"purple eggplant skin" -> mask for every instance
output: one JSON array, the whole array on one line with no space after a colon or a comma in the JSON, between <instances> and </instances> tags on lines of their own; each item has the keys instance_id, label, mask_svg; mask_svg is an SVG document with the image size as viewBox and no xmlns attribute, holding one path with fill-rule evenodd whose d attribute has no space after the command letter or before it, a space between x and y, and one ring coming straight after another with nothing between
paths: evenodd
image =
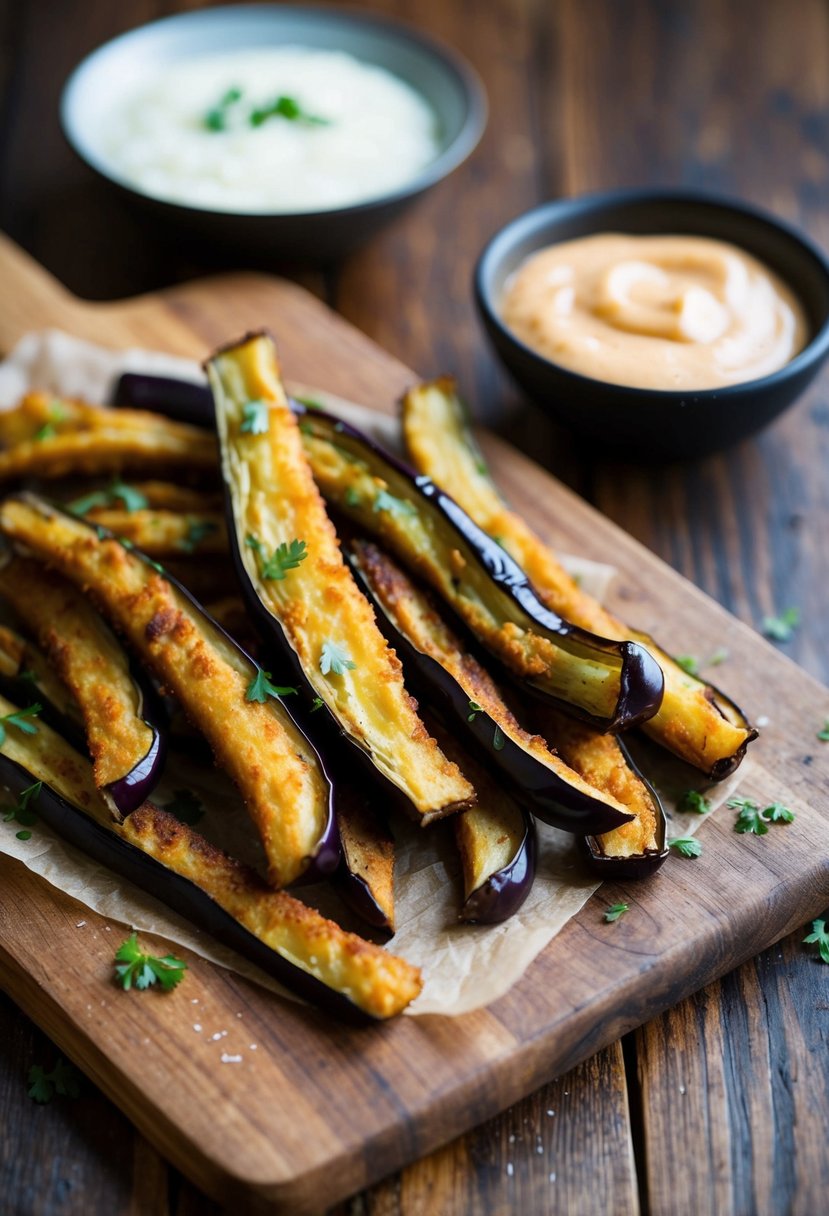
<instances>
[{"instance_id":1,"label":"purple eggplant skin","mask_svg":"<svg viewBox=\"0 0 829 1216\"><path fill-rule=\"evenodd\" d=\"M526 832L510 864L492 875L466 898L459 915L460 920L467 923L490 924L502 923L511 917L526 900L535 879L537 855L537 836L535 826L530 817L525 814Z\"/></svg>"},{"instance_id":2,"label":"purple eggplant skin","mask_svg":"<svg viewBox=\"0 0 829 1216\"><path fill-rule=\"evenodd\" d=\"M323 759L298 717L288 706L284 700L280 699L281 710L291 720L297 731L303 735L328 785L329 793L326 821L313 855L301 878L305 883L324 878L334 873L339 866L341 851L334 804L334 789ZM130 545L130 552L155 571L160 573L208 624L210 628L218 632L230 647L250 665L253 671L259 671L259 665L210 615L190 591L156 561L149 557L136 547ZM99 535L114 540L119 539L112 531L98 524L88 523L50 502L51 509L70 516L74 524L83 524Z\"/></svg>"},{"instance_id":3,"label":"purple eggplant skin","mask_svg":"<svg viewBox=\"0 0 829 1216\"><path fill-rule=\"evenodd\" d=\"M388 615L363 574L355 552L349 551L347 556L361 589L373 606L378 624L403 663L406 675L423 703L428 705L451 732L475 740L475 754L507 780L521 801L536 817L561 830L581 835L587 832L599 835L620 826L632 818L570 786L554 772L501 731L503 744L498 750L492 745L500 729L484 709L471 716L469 695L448 671L435 659L417 648Z\"/></svg>"},{"instance_id":4,"label":"purple eggplant skin","mask_svg":"<svg viewBox=\"0 0 829 1216\"><path fill-rule=\"evenodd\" d=\"M165 735L147 719L143 719L145 723L153 732L151 744L145 756L124 776L104 787L101 792L107 799L111 799L120 814L126 816L143 804L157 784L163 772L166 760L167 748Z\"/></svg>"},{"instance_id":5,"label":"purple eggplant skin","mask_svg":"<svg viewBox=\"0 0 829 1216\"><path fill-rule=\"evenodd\" d=\"M667 846L667 820L661 798L633 759L628 749L620 739L619 743L629 767L647 788L657 814L657 848L646 852L625 857L604 856L594 835L584 836L579 842L580 850L589 870L602 880L629 879L642 879L650 877L660 869L670 852Z\"/></svg>"},{"instance_id":6,"label":"purple eggplant skin","mask_svg":"<svg viewBox=\"0 0 829 1216\"><path fill-rule=\"evenodd\" d=\"M553 635L557 644L573 653L587 652L587 657L601 653L620 663L620 692L613 714L607 719L580 712L575 706L561 703L526 679L520 681L521 687L579 717L601 730L615 732L629 729L652 717L659 708L665 687L661 667L641 644L631 641L618 642L598 636L571 624L544 606L523 571L497 542L475 524L456 502L427 477L421 475L355 427L321 410L308 410L293 401L294 407L306 415L309 425L323 437L354 452L372 471L383 478L386 470L408 482L414 500L420 499L435 522L435 527L453 533L482 568L500 592L504 594L544 633Z\"/></svg>"},{"instance_id":7,"label":"purple eggplant skin","mask_svg":"<svg viewBox=\"0 0 829 1216\"><path fill-rule=\"evenodd\" d=\"M385 937L390 937L393 931L383 910L373 897L369 886L364 879L350 870L343 855L340 867L334 879L335 886L344 900L355 914L363 921Z\"/></svg>"},{"instance_id":8,"label":"purple eggplant skin","mask_svg":"<svg viewBox=\"0 0 829 1216\"><path fill-rule=\"evenodd\" d=\"M342 994L334 991L269 948L226 912L200 888L98 823L43 782L40 792L30 805L39 817L63 838L93 859L150 894L225 945L240 954L285 987L312 1004L344 1021L360 1025L374 1024L374 1020ZM22 766L0 753L0 782L16 796L38 780Z\"/></svg>"},{"instance_id":9,"label":"purple eggplant skin","mask_svg":"<svg viewBox=\"0 0 829 1216\"><path fill-rule=\"evenodd\" d=\"M207 429L214 429L212 398L208 386L172 378L134 373L124 373L117 382L111 396L111 404L115 406L162 413L172 420Z\"/></svg>"}]
</instances>

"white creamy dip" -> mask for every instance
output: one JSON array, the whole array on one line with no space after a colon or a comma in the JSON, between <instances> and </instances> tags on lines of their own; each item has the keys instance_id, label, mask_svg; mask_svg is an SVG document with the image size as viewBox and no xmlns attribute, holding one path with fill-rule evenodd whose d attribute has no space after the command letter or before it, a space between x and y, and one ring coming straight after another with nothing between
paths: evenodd
<instances>
[{"instance_id":1,"label":"white creamy dip","mask_svg":"<svg viewBox=\"0 0 829 1216\"><path fill-rule=\"evenodd\" d=\"M110 168L126 182L153 197L202 208L243 213L322 211L365 201L404 186L434 158L439 150L436 114L421 95L392 73L339 52L293 46L213 55L161 68L125 93L101 119L97 143Z\"/></svg>"}]
</instances>

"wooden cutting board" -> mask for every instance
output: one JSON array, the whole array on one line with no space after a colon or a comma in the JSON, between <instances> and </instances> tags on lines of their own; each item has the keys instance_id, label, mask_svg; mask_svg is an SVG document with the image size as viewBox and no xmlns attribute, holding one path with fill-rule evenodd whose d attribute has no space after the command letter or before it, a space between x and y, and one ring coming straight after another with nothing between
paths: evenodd
<instances>
[{"instance_id":1,"label":"wooden cutting board","mask_svg":"<svg viewBox=\"0 0 829 1216\"><path fill-rule=\"evenodd\" d=\"M407 1017L379 1027L349 1030L197 958L182 988L169 996L122 994L110 984L113 952L124 933L5 857L0 857L0 984L176 1165L205 1191L239 1210L315 1213L473 1126L756 953L819 912L829 901L828 831L829 749L815 742L815 729L829 714L829 692L545 472L499 440L483 436L486 453L507 496L559 549L614 563L620 569L614 607L680 652L711 653L724 645L732 655L721 676L729 692L754 715L770 718L740 790L763 800L781 799L797 811L796 823L759 838L735 835L732 812L723 811L703 827L704 854L694 862L673 861L649 884L605 887L543 952L509 993L490 1007L459 1018ZM77 301L5 238L0 238L0 348L7 350L25 331L52 326L112 347L141 346L199 358L247 329L269 326L277 337L287 376L389 412L413 374L296 285L257 274L230 274L119 303ZM604 925L601 910L624 896L632 911L613 926ZM222 1055L243 1056L240 1063L222 1063Z\"/></svg>"}]
</instances>

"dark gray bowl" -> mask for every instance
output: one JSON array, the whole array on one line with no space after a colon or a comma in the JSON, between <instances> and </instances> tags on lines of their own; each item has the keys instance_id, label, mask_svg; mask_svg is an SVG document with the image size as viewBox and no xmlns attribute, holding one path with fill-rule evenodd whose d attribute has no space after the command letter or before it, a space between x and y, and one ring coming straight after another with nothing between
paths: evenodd
<instances>
[{"instance_id":1,"label":"dark gray bowl","mask_svg":"<svg viewBox=\"0 0 829 1216\"><path fill-rule=\"evenodd\" d=\"M340 8L255 4L193 11L156 21L115 38L88 55L70 75L62 94L60 112L64 133L74 149L94 170L162 220L173 222L192 236L261 257L322 262L338 257L358 246L417 197L456 168L477 145L486 123L486 97L478 76L461 57L422 34L399 23ZM154 199L117 175L95 144L96 111L112 102L125 80L134 81L145 64L153 69L218 51L292 44L345 51L362 60L383 67L411 85L426 99L437 115L441 139L439 155L403 187L360 204L310 213L222 212Z\"/></svg>"},{"instance_id":2,"label":"dark gray bowl","mask_svg":"<svg viewBox=\"0 0 829 1216\"><path fill-rule=\"evenodd\" d=\"M551 418L595 443L639 458L693 458L727 447L762 428L793 403L817 373L829 353L829 260L813 242L773 215L745 204L702 194L646 190L596 194L544 204L509 223L487 244L475 271L475 296L485 327L501 359L522 388ZM728 241L743 248L771 267L789 284L804 305L812 335L805 349L783 368L766 377L726 387L689 392L649 390L606 383L562 368L522 343L500 320L500 302L507 277L532 253L548 245L598 232L645 234L693 234Z\"/></svg>"}]
</instances>

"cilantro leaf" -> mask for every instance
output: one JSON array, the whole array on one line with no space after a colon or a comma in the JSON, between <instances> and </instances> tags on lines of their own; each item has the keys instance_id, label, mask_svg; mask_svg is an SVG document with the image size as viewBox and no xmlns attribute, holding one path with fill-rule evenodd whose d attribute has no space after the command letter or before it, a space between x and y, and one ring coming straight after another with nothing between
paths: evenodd
<instances>
[{"instance_id":1,"label":"cilantro leaf","mask_svg":"<svg viewBox=\"0 0 829 1216\"><path fill-rule=\"evenodd\" d=\"M416 513L416 509L412 503L394 496L383 488L376 493L373 503L373 512L385 511L394 515L412 515Z\"/></svg>"},{"instance_id":2,"label":"cilantro leaf","mask_svg":"<svg viewBox=\"0 0 829 1216\"><path fill-rule=\"evenodd\" d=\"M268 403L263 398L247 402L243 407L243 419L240 426L240 432L254 435L259 435L267 433L269 429L270 412Z\"/></svg>"},{"instance_id":3,"label":"cilantro leaf","mask_svg":"<svg viewBox=\"0 0 829 1216\"><path fill-rule=\"evenodd\" d=\"M0 717L0 747L6 740L6 725L14 726L24 734L33 735L37 733L37 727L29 719L36 717L42 712L42 705L37 702L25 708L16 710Z\"/></svg>"},{"instance_id":4,"label":"cilantro leaf","mask_svg":"<svg viewBox=\"0 0 829 1216\"><path fill-rule=\"evenodd\" d=\"M760 836L767 834L769 829L756 802L749 799L735 797L729 800L727 804L728 808L740 811L734 826L734 831L740 834L754 834Z\"/></svg>"},{"instance_id":5,"label":"cilantro leaf","mask_svg":"<svg viewBox=\"0 0 829 1216\"><path fill-rule=\"evenodd\" d=\"M248 534L246 538L246 544L255 551L259 560L260 575L264 580L282 581L289 570L297 568L308 555L306 543L302 540L294 539L289 543L281 542L269 558L264 547L255 536Z\"/></svg>"},{"instance_id":6,"label":"cilantro leaf","mask_svg":"<svg viewBox=\"0 0 829 1216\"><path fill-rule=\"evenodd\" d=\"M829 718L827 718L822 729L817 732L817 740L824 742L829 742Z\"/></svg>"},{"instance_id":7,"label":"cilantro leaf","mask_svg":"<svg viewBox=\"0 0 829 1216\"><path fill-rule=\"evenodd\" d=\"M194 552L204 538L218 531L218 526L215 522L207 520L190 520L186 537L180 542L180 547L190 553Z\"/></svg>"},{"instance_id":8,"label":"cilantro leaf","mask_svg":"<svg viewBox=\"0 0 829 1216\"><path fill-rule=\"evenodd\" d=\"M106 508L114 506L120 501L126 511L130 513L147 508L149 504L147 497L140 491L116 479L111 484L108 488L92 492L69 503L67 508L70 512L79 516L84 516L96 508Z\"/></svg>"},{"instance_id":9,"label":"cilantro leaf","mask_svg":"<svg viewBox=\"0 0 829 1216\"><path fill-rule=\"evenodd\" d=\"M253 109L249 116L249 122L252 127L259 127L272 117L280 117L285 119L310 125L330 125L330 120L314 115L304 110L300 103L294 98L286 95L280 95L271 102L263 106Z\"/></svg>"},{"instance_id":10,"label":"cilantro leaf","mask_svg":"<svg viewBox=\"0 0 829 1216\"><path fill-rule=\"evenodd\" d=\"M796 815L789 808L778 802L774 802L762 810L762 817L769 822L790 823L794 821Z\"/></svg>"},{"instance_id":11,"label":"cilantro leaf","mask_svg":"<svg viewBox=\"0 0 829 1216\"><path fill-rule=\"evenodd\" d=\"M812 923L812 932L802 939L804 944L817 945L820 959L824 963L829 964L829 932L826 927L826 921L823 919L815 919Z\"/></svg>"},{"instance_id":12,"label":"cilantro leaf","mask_svg":"<svg viewBox=\"0 0 829 1216\"><path fill-rule=\"evenodd\" d=\"M37 816L29 804L38 797L42 789L43 781L38 781L21 792L15 805L9 809L3 817L4 822L15 820L23 827L31 827L37 822Z\"/></svg>"},{"instance_id":13,"label":"cilantro leaf","mask_svg":"<svg viewBox=\"0 0 829 1216\"><path fill-rule=\"evenodd\" d=\"M163 804L163 809L174 815L181 822L189 826L193 826L201 820L205 812L201 801L196 794L187 789L178 789L173 791L173 798L167 802Z\"/></svg>"},{"instance_id":14,"label":"cilantro leaf","mask_svg":"<svg viewBox=\"0 0 829 1216\"><path fill-rule=\"evenodd\" d=\"M702 853L702 846L700 842L694 838L690 837L682 837L678 838L672 838L667 841L668 847L674 849L681 856L685 858L691 859L699 857Z\"/></svg>"},{"instance_id":15,"label":"cilantro leaf","mask_svg":"<svg viewBox=\"0 0 829 1216\"><path fill-rule=\"evenodd\" d=\"M625 913L630 909L628 903L619 903L610 906L605 910L603 918L608 924L616 921Z\"/></svg>"},{"instance_id":16,"label":"cilantro leaf","mask_svg":"<svg viewBox=\"0 0 829 1216\"><path fill-rule=\"evenodd\" d=\"M710 811L711 807L710 800L697 790L688 790L682 796L678 803L677 809L681 812L691 812L699 814L704 814Z\"/></svg>"},{"instance_id":17,"label":"cilantro leaf","mask_svg":"<svg viewBox=\"0 0 829 1216\"><path fill-rule=\"evenodd\" d=\"M477 701L469 700L468 705L470 711L467 717L467 722L473 722L477 715L484 712L483 708Z\"/></svg>"},{"instance_id":18,"label":"cilantro leaf","mask_svg":"<svg viewBox=\"0 0 829 1216\"><path fill-rule=\"evenodd\" d=\"M762 633L769 639L780 642L789 642L800 623L801 613L799 607L789 607L777 616L765 616L762 625Z\"/></svg>"},{"instance_id":19,"label":"cilantro leaf","mask_svg":"<svg viewBox=\"0 0 829 1216\"><path fill-rule=\"evenodd\" d=\"M131 936L123 942L116 952L115 959L116 980L125 991L135 986L140 991L158 983L163 991L170 991L180 983L188 964L172 955L157 957L141 951L138 945L137 933L133 932Z\"/></svg>"},{"instance_id":20,"label":"cilantro leaf","mask_svg":"<svg viewBox=\"0 0 829 1216\"><path fill-rule=\"evenodd\" d=\"M271 683L271 673L259 668L256 675L250 683L246 692L246 700L252 702L265 703L269 697L277 698L297 693L297 688L288 686L278 686Z\"/></svg>"},{"instance_id":21,"label":"cilantro leaf","mask_svg":"<svg viewBox=\"0 0 829 1216\"><path fill-rule=\"evenodd\" d=\"M356 670L356 663L351 660L346 649L341 644L327 640L323 643L320 660L320 670L323 675L333 674L342 675L347 670Z\"/></svg>"},{"instance_id":22,"label":"cilantro leaf","mask_svg":"<svg viewBox=\"0 0 829 1216\"><path fill-rule=\"evenodd\" d=\"M82 1076L75 1067L64 1059L60 1057L51 1072L47 1072L42 1065L35 1064L30 1067L28 1075L28 1097L41 1104L49 1103L55 1095L76 1099L80 1096Z\"/></svg>"}]
</instances>

